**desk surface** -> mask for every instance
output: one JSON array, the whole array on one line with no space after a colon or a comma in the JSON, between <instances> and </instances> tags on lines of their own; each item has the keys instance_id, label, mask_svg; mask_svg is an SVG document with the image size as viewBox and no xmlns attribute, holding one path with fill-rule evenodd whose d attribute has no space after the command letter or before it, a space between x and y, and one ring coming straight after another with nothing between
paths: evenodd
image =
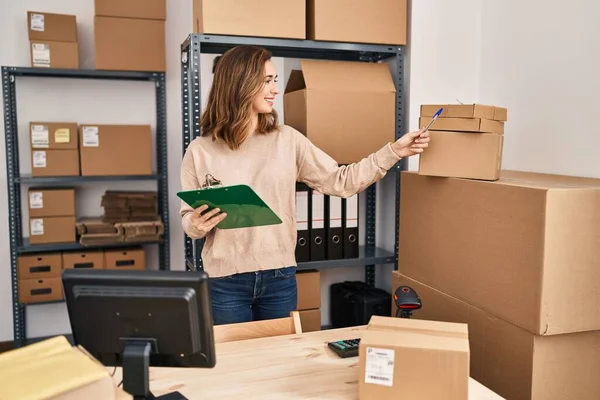
<instances>
[{"instance_id":1,"label":"desk surface","mask_svg":"<svg viewBox=\"0 0 600 400\"><path fill-rule=\"evenodd\" d=\"M217 366L212 369L150 368L150 388L154 395L160 395L176 390L180 392L190 400L201 399L358 399L357 373L358 369L358 357L341 359L327 348L326 342L336 340L360 337L364 328L357 327L319 331L300 334L223 343L217 344ZM469 400L498 400L502 398L471 378L469 384ZM118 384L122 377L119 370L114 377Z\"/></svg>"}]
</instances>

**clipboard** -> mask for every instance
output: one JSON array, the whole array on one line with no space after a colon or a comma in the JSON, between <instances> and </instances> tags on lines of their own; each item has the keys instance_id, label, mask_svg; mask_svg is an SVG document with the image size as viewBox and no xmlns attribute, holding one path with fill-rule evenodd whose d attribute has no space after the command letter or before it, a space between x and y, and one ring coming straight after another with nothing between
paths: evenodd
<instances>
[{"instance_id":1,"label":"clipboard","mask_svg":"<svg viewBox=\"0 0 600 400\"><path fill-rule=\"evenodd\" d=\"M206 204L208 208L205 213L215 208L220 208L221 212L227 213L227 217L215 226L221 229L231 229L262 226L281 224L282 221L275 213L256 193L250 186L243 184L228 186L222 186L221 183L209 174L206 178L206 181L202 188L178 192L177 196L194 209Z\"/></svg>"}]
</instances>

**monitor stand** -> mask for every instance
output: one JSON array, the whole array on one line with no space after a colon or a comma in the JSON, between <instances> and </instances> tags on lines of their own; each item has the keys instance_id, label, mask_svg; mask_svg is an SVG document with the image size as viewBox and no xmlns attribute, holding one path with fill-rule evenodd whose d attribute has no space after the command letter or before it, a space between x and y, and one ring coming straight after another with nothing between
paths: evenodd
<instances>
[{"instance_id":1,"label":"monitor stand","mask_svg":"<svg viewBox=\"0 0 600 400\"><path fill-rule=\"evenodd\" d=\"M133 396L134 400L189 400L179 392L173 392L160 396L155 396L150 392L149 385L149 374L150 354L152 346L151 341L132 341L125 344L123 354L123 366L122 370L123 376L123 389L129 394Z\"/></svg>"}]
</instances>

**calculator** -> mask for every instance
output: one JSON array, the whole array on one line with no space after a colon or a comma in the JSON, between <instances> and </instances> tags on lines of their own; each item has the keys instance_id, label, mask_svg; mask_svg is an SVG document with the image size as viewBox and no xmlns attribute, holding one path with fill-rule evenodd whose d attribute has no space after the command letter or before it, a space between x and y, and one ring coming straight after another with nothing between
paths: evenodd
<instances>
[{"instance_id":1,"label":"calculator","mask_svg":"<svg viewBox=\"0 0 600 400\"><path fill-rule=\"evenodd\" d=\"M354 357L358 356L359 350L360 338L351 339L343 340L328 342L328 347L331 348L340 358Z\"/></svg>"}]
</instances>

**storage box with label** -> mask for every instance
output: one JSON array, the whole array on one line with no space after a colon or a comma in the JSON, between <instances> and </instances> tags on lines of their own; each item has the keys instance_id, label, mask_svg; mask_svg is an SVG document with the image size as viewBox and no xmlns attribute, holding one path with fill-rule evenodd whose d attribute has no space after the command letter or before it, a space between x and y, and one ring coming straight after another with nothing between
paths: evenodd
<instances>
[{"instance_id":1,"label":"storage box with label","mask_svg":"<svg viewBox=\"0 0 600 400\"><path fill-rule=\"evenodd\" d=\"M301 70L293 70L287 83L284 96L285 124L291 126L305 135L318 147L340 164L346 164L357 162L382 148L386 144L395 141L396 91L389 68L386 64L339 61L301 60Z\"/></svg>"},{"instance_id":2,"label":"storage box with label","mask_svg":"<svg viewBox=\"0 0 600 400\"><path fill-rule=\"evenodd\" d=\"M363 334L359 345L358 392L359 399L429 399L468 400L470 353L467 324L463 324L432 321L423 321L400 318L373 316L366 330Z\"/></svg>"},{"instance_id":3,"label":"storage box with label","mask_svg":"<svg viewBox=\"0 0 600 400\"><path fill-rule=\"evenodd\" d=\"M76 241L76 218L73 216L68 216L66 217L34 217L29 219L29 244L35 244L71 243Z\"/></svg>"},{"instance_id":4,"label":"storage box with label","mask_svg":"<svg viewBox=\"0 0 600 400\"><path fill-rule=\"evenodd\" d=\"M145 253L143 248L138 246L115 249L105 249L105 268L108 269L131 270L142 270L146 268L145 261Z\"/></svg>"},{"instance_id":5,"label":"storage box with label","mask_svg":"<svg viewBox=\"0 0 600 400\"><path fill-rule=\"evenodd\" d=\"M76 16L74 15L27 11L29 47L30 59L32 67L77 69L80 65L79 58L79 48Z\"/></svg>"},{"instance_id":6,"label":"storage box with label","mask_svg":"<svg viewBox=\"0 0 600 400\"><path fill-rule=\"evenodd\" d=\"M373 0L369 2L362 0L307 0L307 18L308 38L314 40L359 43L367 43L401 45L407 44L407 0Z\"/></svg>"},{"instance_id":7,"label":"storage box with label","mask_svg":"<svg viewBox=\"0 0 600 400\"><path fill-rule=\"evenodd\" d=\"M81 171L83 176L107 176L130 175L152 175L152 134L150 125L104 125L86 124L80 126L80 144Z\"/></svg>"},{"instance_id":8,"label":"storage box with label","mask_svg":"<svg viewBox=\"0 0 600 400\"><path fill-rule=\"evenodd\" d=\"M29 123L30 128L30 145L31 149L78 149L78 126L76 122L36 122L33 121Z\"/></svg>"},{"instance_id":9,"label":"storage box with label","mask_svg":"<svg viewBox=\"0 0 600 400\"><path fill-rule=\"evenodd\" d=\"M56 217L73 216L76 214L75 201L75 190L72 188L41 188L33 187L28 190L28 208L30 217Z\"/></svg>"},{"instance_id":10,"label":"storage box with label","mask_svg":"<svg viewBox=\"0 0 600 400\"><path fill-rule=\"evenodd\" d=\"M289 0L277 3L276 18L268 18L268 23L265 23L265 10L273 9L273 2L268 0L193 0L193 32L198 33L225 35L302 39L306 39L306 0Z\"/></svg>"},{"instance_id":11,"label":"storage box with label","mask_svg":"<svg viewBox=\"0 0 600 400\"><path fill-rule=\"evenodd\" d=\"M32 150L31 155L32 176L36 177L49 176L79 176L80 174L79 151L75 149L63 150Z\"/></svg>"},{"instance_id":12,"label":"storage box with label","mask_svg":"<svg viewBox=\"0 0 600 400\"><path fill-rule=\"evenodd\" d=\"M104 269L105 265L104 258L104 250L91 250L87 251L74 252L72 251L62 253L62 261L63 269Z\"/></svg>"},{"instance_id":13,"label":"storage box with label","mask_svg":"<svg viewBox=\"0 0 600 400\"><path fill-rule=\"evenodd\" d=\"M77 69L80 67L78 42L63 42L41 41L31 41L30 46L31 66L34 67L59 68L66 69Z\"/></svg>"},{"instance_id":14,"label":"storage box with label","mask_svg":"<svg viewBox=\"0 0 600 400\"><path fill-rule=\"evenodd\" d=\"M600 257L600 179L583 178L511 171L502 171L500 179L494 182L477 180L427 177L411 172L403 172L401 178L399 249L399 270L404 274L535 334L550 335L581 331L600 330Z\"/></svg>"}]
</instances>

